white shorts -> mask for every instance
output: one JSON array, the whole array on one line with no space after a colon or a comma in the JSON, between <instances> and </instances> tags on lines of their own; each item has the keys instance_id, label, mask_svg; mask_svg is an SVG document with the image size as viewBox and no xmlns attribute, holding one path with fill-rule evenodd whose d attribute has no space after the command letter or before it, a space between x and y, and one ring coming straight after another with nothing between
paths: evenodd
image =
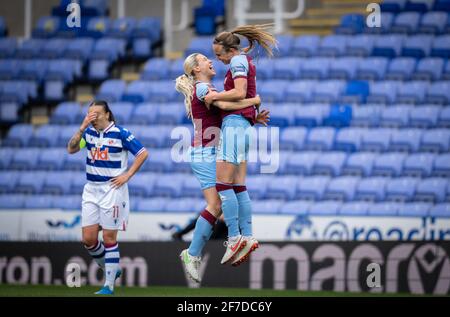
<instances>
[{"instance_id":1,"label":"white shorts","mask_svg":"<svg viewBox=\"0 0 450 317\"><path fill-rule=\"evenodd\" d=\"M128 225L129 205L129 196L127 183L116 189L112 188L110 181L105 183L87 183L84 187L82 198L82 227L98 224L104 229L125 231Z\"/></svg>"}]
</instances>

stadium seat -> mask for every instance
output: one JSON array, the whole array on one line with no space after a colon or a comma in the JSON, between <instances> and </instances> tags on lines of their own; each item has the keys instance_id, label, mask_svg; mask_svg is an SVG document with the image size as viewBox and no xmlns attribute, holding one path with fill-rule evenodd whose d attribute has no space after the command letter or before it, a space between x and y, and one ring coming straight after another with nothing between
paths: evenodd
<instances>
[{"instance_id":1,"label":"stadium seat","mask_svg":"<svg viewBox=\"0 0 450 317\"><path fill-rule=\"evenodd\" d=\"M171 156L171 149L149 149L149 156L146 162L144 167L143 165L143 170L148 171L162 173L171 171L172 165L173 164Z\"/></svg>"},{"instance_id":2,"label":"stadium seat","mask_svg":"<svg viewBox=\"0 0 450 317\"><path fill-rule=\"evenodd\" d=\"M143 71L142 70L140 80L154 80L169 79L169 70L171 65L170 61L164 58L151 58L145 63Z\"/></svg>"},{"instance_id":3,"label":"stadium seat","mask_svg":"<svg viewBox=\"0 0 450 317\"><path fill-rule=\"evenodd\" d=\"M39 18L39 19L36 26L32 31L32 37L35 38L47 38L51 37L55 35L59 29L60 25L60 19L57 17L46 16Z\"/></svg>"},{"instance_id":4,"label":"stadium seat","mask_svg":"<svg viewBox=\"0 0 450 317\"><path fill-rule=\"evenodd\" d=\"M382 35L375 39L374 47L372 53L373 56L395 57L400 55L402 46L405 39L405 35L391 34L389 35Z\"/></svg>"},{"instance_id":5,"label":"stadium seat","mask_svg":"<svg viewBox=\"0 0 450 317\"><path fill-rule=\"evenodd\" d=\"M275 78L274 77L274 60L267 58L261 58L257 60L256 59L255 63L258 70L258 79L266 80ZM217 68L215 63L214 67L216 71L216 78L223 78L218 74L217 73ZM223 65L220 61L217 65ZM221 67L223 66L218 66Z\"/></svg>"},{"instance_id":6,"label":"stadium seat","mask_svg":"<svg viewBox=\"0 0 450 317\"><path fill-rule=\"evenodd\" d=\"M365 22L365 17L359 14L346 14L341 17L340 21L340 25L337 27L335 27L335 33L338 34L354 34L361 33L364 28Z\"/></svg>"},{"instance_id":7,"label":"stadium seat","mask_svg":"<svg viewBox=\"0 0 450 317\"><path fill-rule=\"evenodd\" d=\"M355 200L373 201L383 201L385 197L385 191L386 185L389 179L384 177L367 177L369 178L364 178L358 183L355 194Z\"/></svg>"},{"instance_id":8,"label":"stadium seat","mask_svg":"<svg viewBox=\"0 0 450 317\"><path fill-rule=\"evenodd\" d=\"M323 37L319 45L317 53L317 56L322 56L335 57L343 55L345 51L347 39L347 36L343 35L330 35Z\"/></svg>"},{"instance_id":9,"label":"stadium seat","mask_svg":"<svg viewBox=\"0 0 450 317\"><path fill-rule=\"evenodd\" d=\"M339 215L348 216L366 216L369 208L370 204L366 202L349 202L342 204L340 208L338 213Z\"/></svg>"},{"instance_id":10,"label":"stadium seat","mask_svg":"<svg viewBox=\"0 0 450 317\"><path fill-rule=\"evenodd\" d=\"M379 81L375 82L370 82L369 87L370 93L367 98L367 103L390 104L395 102L397 97L399 87L401 83L394 81Z\"/></svg>"},{"instance_id":11,"label":"stadium seat","mask_svg":"<svg viewBox=\"0 0 450 317\"><path fill-rule=\"evenodd\" d=\"M312 204L311 201L295 200L283 203L279 209L279 213L281 214L288 215L306 215L308 211L309 206Z\"/></svg>"},{"instance_id":12,"label":"stadium seat","mask_svg":"<svg viewBox=\"0 0 450 317\"><path fill-rule=\"evenodd\" d=\"M134 105L132 103L126 102L111 102L109 105L111 109L118 124L120 125L129 123L134 109Z\"/></svg>"},{"instance_id":13,"label":"stadium seat","mask_svg":"<svg viewBox=\"0 0 450 317\"><path fill-rule=\"evenodd\" d=\"M22 173L19 177L19 179L14 190L15 193L30 194L37 194L42 192L43 185L45 180L46 174L45 172L34 172L32 173Z\"/></svg>"},{"instance_id":14,"label":"stadium seat","mask_svg":"<svg viewBox=\"0 0 450 317\"><path fill-rule=\"evenodd\" d=\"M431 178L427 178L418 183L416 190L414 201L421 201L435 203L441 203L445 201L446 195L446 189L448 184L448 180L444 178L437 178L433 177Z\"/></svg>"},{"instance_id":15,"label":"stadium seat","mask_svg":"<svg viewBox=\"0 0 450 317\"><path fill-rule=\"evenodd\" d=\"M433 38L432 36L423 34L413 35L406 38L403 44L402 52L402 56L406 57L421 58L426 57L430 55Z\"/></svg>"},{"instance_id":16,"label":"stadium seat","mask_svg":"<svg viewBox=\"0 0 450 317\"><path fill-rule=\"evenodd\" d=\"M373 151L378 152L387 151L389 147L390 142L392 133L392 130L387 128L380 128L378 129L374 129L366 130L363 135L362 138L361 150L366 151Z\"/></svg>"},{"instance_id":17,"label":"stadium seat","mask_svg":"<svg viewBox=\"0 0 450 317\"><path fill-rule=\"evenodd\" d=\"M322 201L314 204L310 205L308 212L310 215L319 216L333 216L337 215L342 203L335 201ZM328 237L331 239L334 237Z\"/></svg>"},{"instance_id":18,"label":"stadium seat","mask_svg":"<svg viewBox=\"0 0 450 317\"><path fill-rule=\"evenodd\" d=\"M150 197L157 178L155 174L144 172L135 174L129 182L129 189L130 195L134 196L143 197ZM152 155L151 153L149 157Z\"/></svg>"},{"instance_id":19,"label":"stadium seat","mask_svg":"<svg viewBox=\"0 0 450 317\"><path fill-rule=\"evenodd\" d=\"M426 98L425 102L429 103L442 105L446 105L450 103L450 81L438 81L430 84L426 93Z\"/></svg>"},{"instance_id":20,"label":"stadium seat","mask_svg":"<svg viewBox=\"0 0 450 317\"><path fill-rule=\"evenodd\" d=\"M180 199L170 200L166 201L165 207L165 211L170 212L184 212L182 213L189 212L187 213L198 212L204 209L205 207L204 202L205 201L201 199L189 198L182 198Z\"/></svg>"},{"instance_id":21,"label":"stadium seat","mask_svg":"<svg viewBox=\"0 0 450 317\"><path fill-rule=\"evenodd\" d=\"M421 59L418 63L415 71L413 75L412 74L412 79L417 80L422 80L435 81L441 79L442 74L444 69L444 59L433 57L425 58Z\"/></svg>"},{"instance_id":22,"label":"stadium seat","mask_svg":"<svg viewBox=\"0 0 450 317\"><path fill-rule=\"evenodd\" d=\"M319 156L315 161L313 166L312 173L318 175L338 176L341 174L341 170L346 160L347 156L344 152L327 152L327 153Z\"/></svg>"},{"instance_id":23,"label":"stadium seat","mask_svg":"<svg viewBox=\"0 0 450 317\"><path fill-rule=\"evenodd\" d=\"M434 38L431 50L431 56L440 57L448 59L450 56L450 35L448 34L444 34L446 35L437 36Z\"/></svg>"},{"instance_id":24,"label":"stadium seat","mask_svg":"<svg viewBox=\"0 0 450 317\"><path fill-rule=\"evenodd\" d=\"M343 92L345 88L345 81L335 80L325 80L318 83L313 89L312 101L320 103L330 103L337 102L339 97Z\"/></svg>"},{"instance_id":25,"label":"stadium seat","mask_svg":"<svg viewBox=\"0 0 450 317\"><path fill-rule=\"evenodd\" d=\"M80 171L84 171L86 168L86 154L85 150L80 150L80 151L74 154L69 154L65 155L62 168L63 170Z\"/></svg>"},{"instance_id":26,"label":"stadium seat","mask_svg":"<svg viewBox=\"0 0 450 317\"><path fill-rule=\"evenodd\" d=\"M142 125L147 125L155 123L157 123L157 117L159 108L157 104L151 103L141 103L136 105L135 106L134 111L130 121L131 124Z\"/></svg>"},{"instance_id":27,"label":"stadium seat","mask_svg":"<svg viewBox=\"0 0 450 317\"><path fill-rule=\"evenodd\" d=\"M437 126L445 128L450 128L450 107L445 107L440 110L439 118L438 121Z\"/></svg>"},{"instance_id":28,"label":"stadium seat","mask_svg":"<svg viewBox=\"0 0 450 317\"><path fill-rule=\"evenodd\" d=\"M170 197L174 198L181 197L182 183L184 176L179 174L162 174L158 177L158 181L155 184L152 192L152 196Z\"/></svg>"},{"instance_id":29,"label":"stadium seat","mask_svg":"<svg viewBox=\"0 0 450 317\"><path fill-rule=\"evenodd\" d=\"M83 191L85 183L87 182L86 177L86 172L77 171L72 173L72 177L70 189L70 193L74 195L81 195Z\"/></svg>"},{"instance_id":30,"label":"stadium seat","mask_svg":"<svg viewBox=\"0 0 450 317\"><path fill-rule=\"evenodd\" d=\"M406 105L404 106L400 105L398 106L387 107L382 110L381 115L380 125L383 127L399 128L408 126L409 120L409 112L411 107Z\"/></svg>"},{"instance_id":31,"label":"stadium seat","mask_svg":"<svg viewBox=\"0 0 450 317\"><path fill-rule=\"evenodd\" d=\"M136 211L143 212L163 212L167 209L165 207L168 201L166 198L154 197L156 198L153 198L139 199Z\"/></svg>"},{"instance_id":32,"label":"stadium seat","mask_svg":"<svg viewBox=\"0 0 450 317\"><path fill-rule=\"evenodd\" d=\"M313 88L318 82L314 80L300 80L298 81L292 81L288 82L286 87L285 94L285 102L309 102L312 96Z\"/></svg>"},{"instance_id":33,"label":"stadium seat","mask_svg":"<svg viewBox=\"0 0 450 317\"><path fill-rule=\"evenodd\" d=\"M427 217L431 208L434 205L427 203L420 202L418 203L408 203L402 204L399 206L398 213L399 216L408 217Z\"/></svg>"},{"instance_id":34,"label":"stadium seat","mask_svg":"<svg viewBox=\"0 0 450 317\"><path fill-rule=\"evenodd\" d=\"M6 138L2 140L2 147L25 147L28 143L34 133L32 124L14 124L8 132Z\"/></svg>"},{"instance_id":35,"label":"stadium seat","mask_svg":"<svg viewBox=\"0 0 450 317\"><path fill-rule=\"evenodd\" d=\"M430 153L417 153L409 155L405 160L402 173L404 176L419 177L430 177L433 169L433 162L435 162L435 155Z\"/></svg>"},{"instance_id":36,"label":"stadium seat","mask_svg":"<svg viewBox=\"0 0 450 317\"><path fill-rule=\"evenodd\" d=\"M267 187L266 198L273 199L289 200L294 199L295 194L298 181L298 176L281 176L276 178L276 182L268 182Z\"/></svg>"},{"instance_id":37,"label":"stadium seat","mask_svg":"<svg viewBox=\"0 0 450 317\"><path fill-rule=\"evenodd\" d=\"M187 56L193 53L200 53L210 58L214 56L211 45L212 42L213 44L213 38L209 36L205 36L201 37L197 37L192 39L188 47L185 52L185 56Z\"/></svg>"},{"instance_id":38,"label":"stadium seat","mask_svg":"<svg viewBox=\"0 0 450 317\"><path fill-rule=\"evenodd\" d=\"M345 127L349 126L352 118L352 106L348 105L335 104L330 106L328 111L323 121L323 124L327 126L332 126L338 128Z\"/></svg>"},{"instance_id":39,"label":"stadium seat","mask_svg":"<svg viewBox=\"0 0 450 317\"><path fill-rule=\"evenodd\" d=\"M336 138L334 144L334 149L339 151L350 152L354 152L359 150L361 145L362 135L365 130L361 128L355 128L351 127L349 128L342 128L337 131Z\"/></svg>"},{"instance_id":40,"label":"stadium seat","mask_svg":"<svg viewBox=\"0 0 450 317\"><path fill-rule=\"evenodd\" d=\"M407 154L399 152L391 152L387 153L381 154L375 159L373 167L372 175L377 176L400 176L402 172L403 163L406 158Z\"/></svg>"},{"instance_id":41,"label":"stadium seat","mask_svg":"<svg viewBox=\"0 0 450 317\"><path fill-rule=\"evenodd\" d=\"M356 187L361 178L353 176L341 176L343 177L338 177L331 179L328 185L324 195L324 199L329 200L348 201L352 201L354 198Z\"/></svg>"},{"instance_id":42,"label":"stadium seat","mask_svg":"<svg viewBox=\"0 0 450 317\"><path fill-rule=\"evenodd\" d=\"M401 205L400 203L392 202L383 202L381 203L376 203L369 206L368 213L369 216L396 216L398 215L398 211Z\"/></svg>"},{"instance_id":43,"label":"stadium seat","mask_svg":"<svg viewBox=\"0 0 450 317\"><path fill-rule=\"evenodd\" d=\"M396 101L397 103L414 104L419 104L425 102L425 97L429 84L428 82L420 81L412 81L408 82L403 82L400 86L399 84L397 94Z\"/></svg>"},{"instance_id":44,"label":"stadium seat","mask_svg":"<svg viewBox=\"0 0 450 317\"><path fill-rule=\"evenodd\" d=\"M81 206L82 200L80 199L80 195L66 195L62 196L52 196L52 207L70 211L79 211L81 210Z\"/></svg>"},{"instance_id":45,"label":"stadium seat","mask_svg":"<svg viewBox=\"0 0 450 317\"><path fill-rule=\"evenodd\" d=\"M411 152L416 152L419 150L421 138L422 136L423 130L419 129L403 129L399 130L394 130L392 134L390 145L390 151Z\"/></svg>"},{"instance_id":46,"label":"stadium seat","mask_svg":"<svg viewBox=\"0 0 450 317\"><path fill-rule=\"evenodd\" d=\"M326 104L307 104L309 105L304 105L300 107L295 106L294 111L291 111L291 118L294 113L294 121L296 126L315 127L321 125L324 117L329 111L329 106ZM275 112L278 112L279 107L277 107ZM272 123L272 115L271 113L271 125Z\"/></svg>"},{"instance_id":47,"label":"stadium seat","mask_svg":"<svg viewBox=\"0 0 450 317\"><path fill-rule=\"evenodd\" d=\"M386 200L388 201L405 202L412 201L413 197L414 197L415 189L419 181L417 178L407 177L398 177L400 178L395 178L388 181L386 185Z\"/></svg>"},{"instance_id":48,"label":"stadium seat","mask_svg":"<svg viewBox=\"0 0 450 317\"><path fill-rule=\"evenodd\" d=\"M418 107L409 110L409 126L413 127L422 128L430 128L438 126L438 119L440 112L442 115L441 108L442 107L429 105L426 105Z\"/></svg>"},{"instance_id":49,"label":"stadium seat","mask_svg":"<svg viewBox=\"0 0 450 317\"><path fill-rule=\"evenodd\" d=\"M108 102L116 102L121 100L121 98L125 91L126 87L126 82L122 80L116 79L111 79L103 82L100 87L99 91L96 96L96 99L105 100Z\"/></svg>"},{"instance_id":50,"label":"stadium seat","mask_svg":"<svg viewBox=\"0 0 450 317\"><path fill-rule=\"evenodd\" d=\"M409 80L411 77L416 67L416 59L412 57L398 57L400 58L395 58L391 60L384 78L387 80Z\"/></svg>"},{"instance_id":51,"label":"stadium seat","mask_svg":"<svg viewBox=\"0 0 450 317\"><path fill-rule=\"evenodd\" d=\"M273 78L278 79L293 80L299 78L301 67L301 60L295 57L288 57L286 58L280 58L272 60L273 66Z\"/></svg>"},{"instance_id":52,"label":"stadium seat","mask_svg":"<svg viewBox=\"0 0 450 317\"><path fill-rule=\"evenodd\" d=\"M450 147L450 131L447 129L430 129L423 132L420 148L421 151L436 152L445 152L449 151Z\"/></svg>"},{"instance_id":53,"label":"stadium seat","mask_svg":"<svg viewBox=\"0 0 450 317\"><path fill-rule=\"evenodd\" d=\"M289 156L286 165L285 169L285 173L291 174L310 175L312 172L312 168L315 162L319 155L319 152L305 151L295 153Z\"/></svg>"},{"instance_id":54,"label":"stadium seat","mask_svg":"<svg viewBox=\"0 0 450 317\"><path fill-rule=\"evenodd\" d=\"M59 195L65 195L70 193L71 181L73 174L74 173L65 171L66 172L47 172L41 191L42 194Z\"/></svg>"},{"instance_id":55,"label":"stadium seat","mask_svg":"<svg viewBox=\"0 0 450 317\"><path fill-rule=\"evenodd\" d=\"M381 113L382 107L378 105L365 105L364 107L356 106L353 107L351 125L361 127L372 127L379 126L379 121Z\"/></svg>"},{"instance_id":56,"label":"stadium seat","mask_svg":"<svg viewBox=\"0 0 450 317\"><path fill-rule=\"evenodd\" d=\"M341 174L344 175L365 176L369 176L372 174L372 170L375 159L378 155L374 153L366 152L358 152L349 155L342 169Z\"/></svg>"},{"instance_id":57,"label":"stadium seat","mask_svg":"<svg viewBox=\"0 0 450 317\"><path fill-rule=\"evenodd\" d=\"M350 56L366 57L371 55L375 41L375 37L371 35L363 34L352 36L351 40L347 41L346 54ZM382 14L382 19L386 15ZM371 28L374 29L379 29L377 28Z\"/></svg>"},{"instance_id":58,"label":"stadium seat","mask_svg":"<svg viewBox=\"0 0 450 317\"><path fill-rule=\"evenodd\" d=\"M43 148L52 147L56 146L59 138L60 131L63 129L62 126L56 125L43 125L36 130L34 134L30 139L28 143L28 147L38 147Z\"/></svg>"},{"instance_id":59,"label":"stadium seat","mask_svg":"<svg viewBox=\"0 0 450 317\"><path fill-rule=\"evenodd\" d=\"M295 118L295 111L298 107L294 105L288 104L282 104L278 106L277 105L276 111L270 113L270 125L273 126L277 126L282 128L288 126L293 125Z\"/></svg>"},{"instance_id":60,"label":"stadium seat","mask_svg":"<svg viewBox=\"0 0 450 317\"><path fill-rule=\"evenodd\" d=\"M307 129L303 127L287 127L281 131L280 136L280 150L303 150L307 134Z\"/></svg>"},{"instance_id":61,"label":"stadium seat","mask_svg":"<svg viewBox=\"0 0 450 317\"><path fill-rule=\"evenodd\" d=\"M11 193L12 193L18 181L19 175L20 177L19 172L15 171L0 171L0 194Z\"/></svg>"},{"instance_id":62,"label":"stadium seat","mask_svg":"<svg viewBox=\"0 0 450 317\"><path fill-rule=\"evenodd\" d=\"M450 203L439 203L441 204L436 204L432 206L429 210L429 216L434 217L450 217Z\"/></svg>"},{"instance_id":63,"label":"stadium seat","mask_svg":"<svg viewBox=\"0 0 450 317\"><path fill-rule=\"evenodd\" d=\"M434 161L433 172L433 176L446 177L450 177L450 156L449 152L444 154L437 155Z\"/></svg>"},{"instance_id":64,"label":"stadium seat","mask_svg":"<svg viewBox=\"0 0 450 317\"><path fill-rule=\"evenodd\" d=\"M14 56L17 46L17 39L15 38L0 38L0 58L9 58Z\"/></svg>"},{"instance_id":65,"label":"stadium seat","mask_svg":"<svg viewBox=\"0 0 450 317\"><path fill-rule=\"evenodd\" d=\"M77 59L83 61L87 60L93 50L95 43L94 39L90 38L77 38L70 41L64 51L64 57L70 59Z\"/></svg>"},{"instance_id":66,"label":"stadium seat","mask_svg":"<svg viewBox=\"0 0 450 317\"><path fill-rule=\"evenodd\" d=\"M68 155L66 148L50 148L40 151L38 157L37 168L40 170L45 170L52 171L59 170L62 168L64 157Z\"/></svg>"},{"instance_id":67,"label":"stadium seat","mask_svg":"<svg viewBox=\"0 0 450 317\"><path fill-rule=\"evenodd\" d=\"M296 199L307 200L321 200L323 197L326 189L331 179L329 176L314 176L310 177L304 177L299 180L297 186L295 197Z\"/></svg>"},{"instance_id":68,"label":"stadium seat","mask_svg":"<svg viewBox=\"0 0 450 317\"><path fill-rule=\"evenodd\" d=\"M77 102L61 102L56 108L52 114L50 121L51 124L58 124L63 125L78 123L74 120L75 118L74 113L76 114L80 114L81 110L81 105Z\"/></svg>"},{"instance_id":69,"label":"stadium seat","mask_svg":"<svg viewBox=\"0 0 450 317\"><path fill-rule=\"evenodd\" d=\"M252 199L264 199L266 196L267 189L268 183L269 183L271 178L267 176L261 175L256 175L254 176L249 176L246 180L246 186L248 190L249 194Z\"/></svg>"},{"instance_id":70,"label":"stadium seat","mask_svg":"<svg viewBox=\"0 0 450 317\"><path fill-rule=\"evenodd\" d=\"M252 211L256 214L273 214L278 213L282 206L284 202L280 200L268 199L270 200L257 200L252 202Z\"/></svg>"},{"instance_id":71,"label":"stadium seat","mask_svg":"<svg viewBox=\"0 0 450 317\"><path fill-rule=\"evenodd\" d=\"M21 209L24 207L25 195L19 194L9 194L7 195L0 195L0 209Z\"/></svg>"},{"instance_id":72,"label":"stadium seat","mask_svg":"<svg viewBox=\"0 0 450 317\"><path fill-rule=\"evenodd\" d=\"M188 197L203 198L203 193L201 189L200 184L197 178L193 175L187 175L183 181L182 186L182 193L183 197Z\"/></svg>"},{"instance_id":73,"label":"stadium seat","mask_svg":"<svg viewBox=\"0 0 450 317\"><path fill-rule=\"evenodd\" d=\"M420 20L421 15L419 13L415 12L400 12L395 18L394 22L391 27L389 31L392 33L411 34L415 33L418 27Z\"/></svg>"},{"instance_id":74,"label":"stadium seat","mask_svg":"<svg viewBox=\"0 0 450 317\"><path fill-rule=\"evenodd\" d=\"M291 56L295 56L306 57L315 56L316 53L318 49L320 42L320 37L316 35L306 35L304 36L299 36L294 38L294 41L292 45L291 52Z\"/></svg>"},{"instance_id":75,"label":"stadium seat","mask_svg":"<svg viewBox=\"0 0 450 317\"><path fill-rule=\"evenodd\" d=\"M352 80L348 81L346 86L339 99L340 103L365 103L369 94L369 83L366 81Z\"/></svg>"},{"instance_id":76,"label":"stadium seat","mask_svg":"<svg viewBox=\"0 0 450 317\"><path fill-rule=\"evenodd\" d=\"M312 58L302 60L301 68L300 77L304 79L316 79L314 80L323 79L327 79L330 62L330 58L320 57L314 57Z\"/></svg>"},{"instance_id":77,"label":"stadium seat","mask_svg":"<svg viewBox=\"0 0 450 317\"><path fill-rule=\"evenodd\" d=\"M18 149L15 151L9 166L10 169L17 170L32 170L37 167L38 157L40 150L36 148L26 148L24 149Z\"/></svg>"},{"instance_id":78,"label":"stadium seat","mask_svg":"<svg viewBox=\"0 0 450 317\"><path fill-rule=\"evenodd\" d=\"M310 150L328 150L332 149L335 133L335 129L330 127L318 127L320 128L315 128L310 131L308 135L306 140L305 147Z\"/></svg>"}]
</instances>

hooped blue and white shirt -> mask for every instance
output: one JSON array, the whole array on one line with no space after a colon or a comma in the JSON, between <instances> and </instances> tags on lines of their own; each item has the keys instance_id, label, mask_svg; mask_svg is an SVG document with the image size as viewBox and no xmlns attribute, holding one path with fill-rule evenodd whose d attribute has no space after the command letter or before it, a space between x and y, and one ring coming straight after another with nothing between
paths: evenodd
<instances>
[{"instance_id":1,"label":"hooped blue and white shirt","mask_svg":"<svg viewBox=\"0 0 450 317\"><path fill-rule=\"evenodd\" d=\"M106 182L126 172L128 163L128 152L131 152L136 157L146 150L143 146L134 136L131 132L126 129L111 122L111 124L104 130L100 132L92 127L87 128L82 136L86 143L87 154L86 161L86 170L87 180L91 182Z\"/></svg>"}]
</instances>

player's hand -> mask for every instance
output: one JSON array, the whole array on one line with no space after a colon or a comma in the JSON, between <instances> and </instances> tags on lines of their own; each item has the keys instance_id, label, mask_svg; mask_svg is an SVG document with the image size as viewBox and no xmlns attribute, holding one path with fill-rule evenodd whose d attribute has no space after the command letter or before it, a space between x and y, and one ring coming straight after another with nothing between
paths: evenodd
<instances>
[{"instance_id":1,"label":"player's hand","mask_svg":"<svg viewBox=\"0 0 450 317\"><path fill-rule=\"evenodd\" d=\"M112 186L113 188L117 189L119 188L126 183L127 183L130 178L128 174L126 173L125 173L121 175L116 177L111 180Z\"/></svg>"},{"instance_id":2,"label":"player's hand","mask_svg":"<svg viewBox=\"0 0 450 317\"><path fill-rule=\"evenodd\" d=\"M268 110L262 110L261 112L257 114L255 121L258 123L263 124L261 125L267 126L267 124L270 120L270 111Z\"/></svg>"},{"instance_id":3,"label":"player's hand","mask_svg":"<svg viewBox=\"0 0 450 317\"><path fill-rule=\"evenodd\" d=\"M217 93L217 91L212 89L209 86L208 88L208 92L204 99L205 103L210 105L211 104L216 100L214 98Z\"/></svg>"},{"instance_id":4,"label":"player's hand","mask_svg":"<svg viewBox=\"0 0 450 317\"><path fill-rule=\"evenodd\" d=\"M93 121L97 118L97 114L93 112L91 112L86 115L80 127L81 130L85 130L91 123Z\"/></svg>"}]
</instances>

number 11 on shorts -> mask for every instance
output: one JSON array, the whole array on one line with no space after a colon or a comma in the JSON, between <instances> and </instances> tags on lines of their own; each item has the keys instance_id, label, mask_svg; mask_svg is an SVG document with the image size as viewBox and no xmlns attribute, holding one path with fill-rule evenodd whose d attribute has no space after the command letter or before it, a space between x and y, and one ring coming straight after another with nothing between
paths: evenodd
<instances>
[{"instance_id":1,"label":"number 11 on shorts","mask_svg":"<svg viewBox=\"0 0 450 317\"><path fill-rule=\"evenodd\" d=\"M116 205L114 206L113 207L113 218L118 218L119 216L119 207L120 206Z\"/></svg>"}]
</instances>

